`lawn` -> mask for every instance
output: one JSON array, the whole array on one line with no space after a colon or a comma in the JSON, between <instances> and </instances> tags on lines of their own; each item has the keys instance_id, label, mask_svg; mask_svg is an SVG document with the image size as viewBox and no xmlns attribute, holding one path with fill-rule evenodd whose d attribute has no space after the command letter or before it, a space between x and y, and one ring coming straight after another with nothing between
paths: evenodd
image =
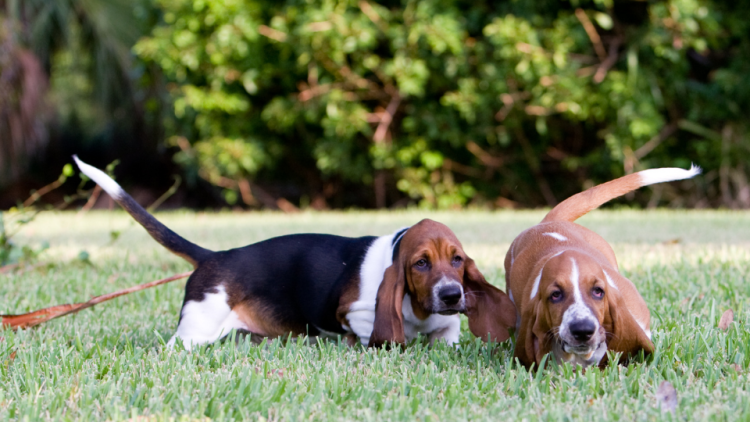
<instances>
[{"instance_id":1,"label":"lawn","mask_svg":"<svg viewBox=\"0 0 750 422\"><path fill-rule=\"evenodd\" d=\"M649 361L580 372L567 365L532 374L512 363L512 344L487 345L469 335L465 324L459 347L413 345L403 352L352 348L334 341L309 345L302 339L272 340L255 346L245 337L189 352L164 349L163 343L174 333L185 280L130 295L23 332L0 331L0 420L120 420L144 416L151 420L226 420L572 420L726 420L750 418L750 335L746 328L750 299L750 214L734 212L597 211L579 221L608 239L617 253L622 272L636 283L650 307L656 352ZM46 240L52 246L39 258L50 265L0 276L0 313L21 313L54 304L81 301L90 297L191 269L188 264L165 251L123 212L43 213L17 236L18 243L36 245ZM177 232L209 249L231 248L287 233L322 232L353 236L388 233L427 217L449 224L489 280L504 289L503 261L508 245L519 232L541 220L543 212L474 212L426 213L413 211L382 213L306 213L295 215L268 213L163 213L156 215ZM676 388L678 404L674 414L660 411L655 393L665 379ZM719 317L729 308L735 311L734 321L726 332L718 328ZM88 252L88 262L78 259L80 251Z\"/></svg>"}]
</instances>

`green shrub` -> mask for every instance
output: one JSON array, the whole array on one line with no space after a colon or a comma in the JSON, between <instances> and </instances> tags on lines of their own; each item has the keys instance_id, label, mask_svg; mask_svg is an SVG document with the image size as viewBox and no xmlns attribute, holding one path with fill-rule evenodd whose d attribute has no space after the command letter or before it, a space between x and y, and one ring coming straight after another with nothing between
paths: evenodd
<instances>
[{"instance_id":1,"label":"green shrub","mask_svg":"<svg viewBox=\"0 0 750 422\"><path fill-rule=\"evenodd\" d=\"M243 183L259 179L277 182L296 181L309 192L324 192L324 199L342 205L389 205L406 198L425 207L451 208L468 204L523 205L552 204L588 186L643 168L659 166L688 166L692 160L708 169L699 190L686 197L660 187L651 198L651 204L750 206L750 192L744 160L749 148L747 120L750 103L750 42L750 2L687 0L648 2L599 0L563 2L540 0L507 2L438 0L373 2L362 0L280 1L220 0L156 0L164 21L134 47L137 55L163 69L175 109L168 126L173 145L181 147L175 159L189 171L233 192L225 197L235 201ZM366 192L364 200L345 196L344 192Z\"/></svg>"}]
</instances>

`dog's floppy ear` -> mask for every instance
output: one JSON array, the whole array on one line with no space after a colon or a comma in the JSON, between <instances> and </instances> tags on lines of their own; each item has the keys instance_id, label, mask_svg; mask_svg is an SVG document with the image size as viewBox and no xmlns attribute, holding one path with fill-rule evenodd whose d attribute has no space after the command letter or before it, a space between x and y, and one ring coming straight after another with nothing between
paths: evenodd
<instances>
[{"instance_id":1,"label":"dog's floppy ear","mask_svg":"<svg viewBox=\"0 0 750 422\"><path fill-rule=\"evenodd\" d=\"M535 363L539 365L543 357L547 354L551 352L551 338L547 336L551 332L550 319L547 311L545 308L545 301L541 295L537 295L528 302L525 307L525 311L521 317L521 321L519 331L517 335L514 356L524 365L528 368Z\"/></svg>"},{"instance_id":2,"label":"dog's floppy ear","mask_svg":"<svg viewBox=\"0 0 750 422\"><path fill-rule=\"evenodd\" d=\"M516 320L516 308L508 295L486 281L474 262L471 258L466 258L463 283L466 302L466 313L468 317L469 327L472 333L486 341L490 338L495 341L500 342L507 340L510 336L509 329L515 326Z\"/></svg>"},{"instance_id":3,"label":"dog's floppy ear","mask_svg":"<svg viewBox=\"0 0 750 422\"><path fill-rule=\"evenodd\" d=\"M397 258L390 267L386 269L383 280L379 287L377 296L374 323L368 346L371 347L381 347L384 343L389 342L393 344L405 344L405 337L403 323L403 314L402 309L404 294L405 282L404 267Z\"/></svg>"},{"instance_id":4,"label":"dog's floppy ear","mask_svg":"<svg viewBox=\"0 0 750 422\"><path fill-rule=\"evenodd\" d=\"M611 335L607 342L608 349L614 351L623 353L623 359L636 354L642 349L647 354L654 352L654 347L653 343L628 308L628 304L621 292L613 287L607 290L608 312L605 316L604 326ZM622 277L619 273L607 273L618 281L618 285L623 285L628 280L617 280Z\"/></svg>"},{"instance_id":5,"label":"dog's floppy ear","mask_svg":"<svg viewBox=\"0 0 750 422\"><path fill-rule=\"evenodd\" d=\"M541 302L538 296L529 302L525 308L526 312L522 315L519 330L517 334L514 355L522 364L528 368L534 363L539 363L544 354L542 350L544 344L545 338L539 338L536 332L535 327L543 325L543 316L539 315L539 312L543 312Z\"/></svg>"}]
</instances>

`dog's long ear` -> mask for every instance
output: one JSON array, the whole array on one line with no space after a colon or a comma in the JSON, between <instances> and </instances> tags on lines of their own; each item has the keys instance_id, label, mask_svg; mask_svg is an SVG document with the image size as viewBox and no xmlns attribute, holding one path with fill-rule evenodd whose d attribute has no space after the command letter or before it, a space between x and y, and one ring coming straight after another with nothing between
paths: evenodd
<instances>
[{"instance_id":1,"label":"dog's long ear","mask_svg":"<svg viewBox=\"0 0 750 422\"><path fill-rule=\"evenodd\" d=\"M537 337L534 332L534 326L537 325L537 311L541 311L538 298L531 302L525 307L526 311L521 317L520 326L516 338L516 343L514 353L514 357L518 359L522 364L528 368L534 363L538 363L543 355L541 353L541 344L544 340Z\"/></svg>"},{"instance_id":2,"label":"dog's long ear","mask_svg":"<svg viewBox=\"0 0 750 422\"><path fill-rule=\"evenodd\" d=\"M551 329L548 313L545 308L545 303L543 298L538 295L529 301L525 307L525 311L521 317L521 321L519 331L517 335L514 356L524 365L528 368L534 363L539 365L544 355L551 352L551 344L550 340L547 336Z\"/></svg>"},{"instance_id":3,"label":"dog's long ear","mask_svg":"<svg viewBox=\"0 0 750 422\"><path fill-rule=\"evenodd\" d=\"M648 355L654 351L654 344L628 308L628 303L623 294L618 289L612 288L607 289L608 313L605 313L605 318L604 325L606 330L613 335L607 341L608 349L614 351L623 353L623 360L629 356L637 354L640 350L644 350ZM623 286L629 281L618 273L609 271L607 274L614 278L618 285Z\"/></svg>"},{"instance_id":4,"label":"dog's long ear","mask_svg":"<svg viewBox=\"0 0 750 422\"><path fill-rule=\"evenodd\" d=\"M495 341L500 342L507 340L510 336L509 329L514 327L516 322L516 310L515 306L506 293L487 282L472 259L466 258L463 283L465 289L466 307L466 313L468 317L469 327L472 333L486 341L490 338Z\"/></svg>"},{"instance_id":5,"label":"dog's long ear","mask_svg":"<svg viewBox=\"0 0 750 422\"><path fill-rule=\"evenodd\" d=\"M376 302L375 317L373 329L368 346L371 347L381 347L384 343L389 342L393 344L405 344L405 339L402 308L404 295L405 281L404 269L398 258L385 272L383 281L379 287Z\"/></svg>"}]
</instances>

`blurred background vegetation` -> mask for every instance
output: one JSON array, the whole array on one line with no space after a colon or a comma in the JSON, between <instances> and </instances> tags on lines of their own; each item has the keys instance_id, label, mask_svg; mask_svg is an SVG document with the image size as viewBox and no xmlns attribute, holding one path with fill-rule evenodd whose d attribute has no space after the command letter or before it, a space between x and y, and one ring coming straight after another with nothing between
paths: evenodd
<instances>
[{"instance_id":1,"label":"blurred background vegetation","mask_svg":"<svg viewBox=\"0 0 750 422\"><path fill-rule=\"evenodd\" d=\"M646 189L621 201L642 206L749 208L750 95L750 0L587 1L521 0L504 2L443 0L397 1L351 0L0 0L0 207L7 208L56 177L73 152L100 168L119 158L113 174L142 203L149 204L172 186L176 192L165 206L268 208L292 211L297 209L413 207L450 208L469 206L496 208L550 206L587 187L646 167L702 165L706 174L697 180ZM65 193L63 189L45 198L52 203Z\"/></svg>"}]
</instances>

